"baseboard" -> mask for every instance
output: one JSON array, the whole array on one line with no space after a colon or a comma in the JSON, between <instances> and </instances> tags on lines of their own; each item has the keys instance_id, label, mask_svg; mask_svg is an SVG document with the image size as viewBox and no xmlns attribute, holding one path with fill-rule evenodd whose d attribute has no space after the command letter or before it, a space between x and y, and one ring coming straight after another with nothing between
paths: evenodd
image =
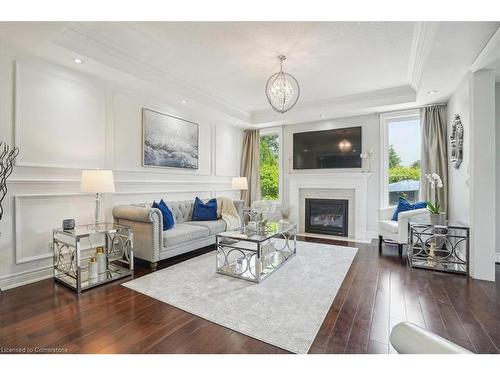
<instances>
[{"instance_id":1,"label":"baseboard","mask_svg":"<svg viewBox=\"0 0 500 375\"><path fill-rule=\"evenodd\" d=\"M0 289L6 290L21 286L39 281L53 277L53 266L47 266L35 270L25 271L14 274L4 276L0 277Z\"/></svg>"},{"instance_id":2,"label":"baseboard","mask_svg":"<svg viewBox=\"0 0 500 375\"><path fill-rule=\"evenodd\" d=\"M366 237L369 239L377 239L378 237L378 231L368 230L366 232Z\"/></svg>"},{"instance_id":3,"label":"baseboard","mask_svg":"<svg viewBox=\"0 0 500 375\"><path fill-rule=\"evenodd\" d=\"M334 240L344 241L349 242L357 242L369 244L371 243L371 239L357 239L352 237L332 236L334 235L319 234L303 232L298 232L297 235L298 236L327 239Z\"/></svg>"}]
</instances>

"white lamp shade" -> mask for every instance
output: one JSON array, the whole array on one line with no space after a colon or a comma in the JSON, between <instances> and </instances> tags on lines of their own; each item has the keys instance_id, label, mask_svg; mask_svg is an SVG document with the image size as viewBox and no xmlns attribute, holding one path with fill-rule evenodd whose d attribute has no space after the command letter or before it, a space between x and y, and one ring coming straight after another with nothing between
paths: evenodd
<instances>
[{"instance_id":1,"label":"white lamp shade","mask_svg":"<svg viewBox=\"0 0 500 375\"><path fill-rule=\"evenodd\" d=\"M248 189L248 185L247 178L245 177L233 177L232 180L232 187L233 189L242 190L246 190Z\"/></svg>"},{"instance_id":2,"label":"white lamp shade","mask_svg":"<svg viewBox=\"0 0 500 375\"><path fill-rule=\"evenodd\" d=\"M113 173L111 170L83 170L81 176L81 191L91 193L104 193L115 192Z\"/></svg>"}]
</instances>

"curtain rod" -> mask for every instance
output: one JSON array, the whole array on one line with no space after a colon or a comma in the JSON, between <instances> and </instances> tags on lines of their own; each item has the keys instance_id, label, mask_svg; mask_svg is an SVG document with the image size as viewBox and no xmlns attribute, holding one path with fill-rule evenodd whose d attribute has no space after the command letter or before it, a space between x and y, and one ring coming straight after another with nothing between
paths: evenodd
<instances>
[{"instance_id":1,"label":"curtain rod","mask_svg":"<svg viewBox=\"0 0 500 375\"><path fill-rule=\"evenodd\" d=\"M438 103L434 104L431 104L414 107L405 109L401 109L383 112L375 112L372 114L383 114L399 112L408 111L424 108L427 108L435 106L447 106L447 103Z\"/></svg>"},{"instance_id":2,"label":"curtain rod","mask_svg":"<svg viewBox=\"0 0 500 375\"><path fill-rule=\"evenodd\" d=\"M434 104L430 104L418 107L416 108L424 108L436 106L447 106L447 103L438 103Z\"/></svg>"}]
</instances>

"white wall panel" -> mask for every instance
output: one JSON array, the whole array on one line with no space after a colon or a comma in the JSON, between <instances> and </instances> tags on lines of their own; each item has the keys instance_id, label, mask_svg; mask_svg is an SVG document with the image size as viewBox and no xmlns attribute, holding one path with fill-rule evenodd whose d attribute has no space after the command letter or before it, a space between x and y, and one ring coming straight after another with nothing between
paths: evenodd
<instances>
[{"instance_id":1,"label":"white wall panel","mask_svg":"<svg viewBox=\"0 0 500 375\"><path fill-rule=\"evenodd\" d=\"M449 182L448 193L449 197L448 214L450 218L465 224L470 224L470 187L471 127L471 75L467 74L464 78L448 101L447 112L447 118L448 134L451 134L451 128L455 113L460 115L464 131L463 148L463 159L459 169L454 169L449 156L448 169L448 178ZM448 155L451 155L451 149L450 142L448 142Z\"/></svg>"},{"instance_id":2,"label":"white wall panel","mask_svg":"<svg viewBox=\"0 0 500 375\"><path fill-rule=\"evenodd\" d=\"M145 171L149 170L155 173L188 174L211 175L212 153L211 143L212 141L212 125L207 123L198 121L195 114L190 114L188 110L184 114L172 113L171 108L167 106L162 106L152 102L142 101L132 96L120 93L114 93L113 98L114 165L117 170L130 171ZM156 110L164 113L168 113L199 124L199 166L198 170L188 170L173 168L142 167L142 108L146 108Z\"/></svg>"},{"instance_id":3,"label":"white wall panel","mask_svg":"<svg viewBox=\"0 0 500 375\"><path fill-rule=\"evenodd\" d=\"M70 218L74 218L77 225L93 222L94 208L94 195L67 194L54 194L40 195L36 194L34 195L15 195L15 247L16 263L19 264L52 257L52 251L49 247L49 243L52 239L52 229L61 227L63 219Z\"/></svg>"},{"instance_id":4,"label":"white wall panel","mask_svg":"<svg viewBox=\"0 0 500 375\"><path fill-rule=\"evenodd\" d=\"M239 176L240 158L235 158L234 155L240 155L241 153L242 141L243 133L242 129L237 128L227 125L217 125L215 132L215 158L216 162L215 169L215 174L219 176Z\"/></svg>"},{"instance_id":5,"label":"white wall panel","mask_svg":"<svg viewBox=\"0 0 500 375\"><path fill-rule=\"evenodd\" d=\"M16 165L55 167L82 168L95 168L104 166L105 150L105 97L103 88L81 81L73 80L64 76L35 67L26 63L16 63L15 106L16 143L21 151Z\"/></svg>"}]
</instances>

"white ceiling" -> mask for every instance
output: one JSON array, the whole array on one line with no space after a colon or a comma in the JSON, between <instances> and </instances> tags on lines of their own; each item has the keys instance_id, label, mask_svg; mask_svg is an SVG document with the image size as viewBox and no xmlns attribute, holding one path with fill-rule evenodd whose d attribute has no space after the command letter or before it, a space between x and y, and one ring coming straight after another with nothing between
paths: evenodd
<instances>
[{"instance_id":1,"label":"white ceiling","mask_svg":"<svg viewBox=\"0 0 500 375\"><path fill-rule=\"evenodd\" d=\"M201 22L86 22L82 23L0 23L0 37L22 48L33 50L49 58L48 50L68 51L68 56L78 55L94 61L95 74L99 76L99 66L111 68L152 83L165 90L223 111L241 122L259 125L317 120L320 116L331 117L377 110L408 107L446 100L499 26L498 22ZM278 54L286 54L285 70L294 75L301 85L301 97L296 108L284 115L272 112L265 97L264 88L267 78L279 69ZM52 58L59 61L65 58L61 51ZM426 93L431 89L439 92L431 97Z\"/></svg>"},{"instance_id":2,"label":"white ceiling","mask_svg":"<svg viewBox=\"0 0 500 375\"><path fill-rule=\"evenodd\" d=\"M413 27L410 23L305 23L264 22L260 23L243 22L239 23L155 23L128 23L120 27L106 23L90 25L92 31L106 36L107 42L125 49L131 54L143 59L156 69L168 72L225 99L246 112L251 112L269 108L263 92L267 78L279 69L278 54L286 55L285 69L295 76L301 83L301 101L306 102L392 87L405 84Z\"/></svg>"}]
</instances>

